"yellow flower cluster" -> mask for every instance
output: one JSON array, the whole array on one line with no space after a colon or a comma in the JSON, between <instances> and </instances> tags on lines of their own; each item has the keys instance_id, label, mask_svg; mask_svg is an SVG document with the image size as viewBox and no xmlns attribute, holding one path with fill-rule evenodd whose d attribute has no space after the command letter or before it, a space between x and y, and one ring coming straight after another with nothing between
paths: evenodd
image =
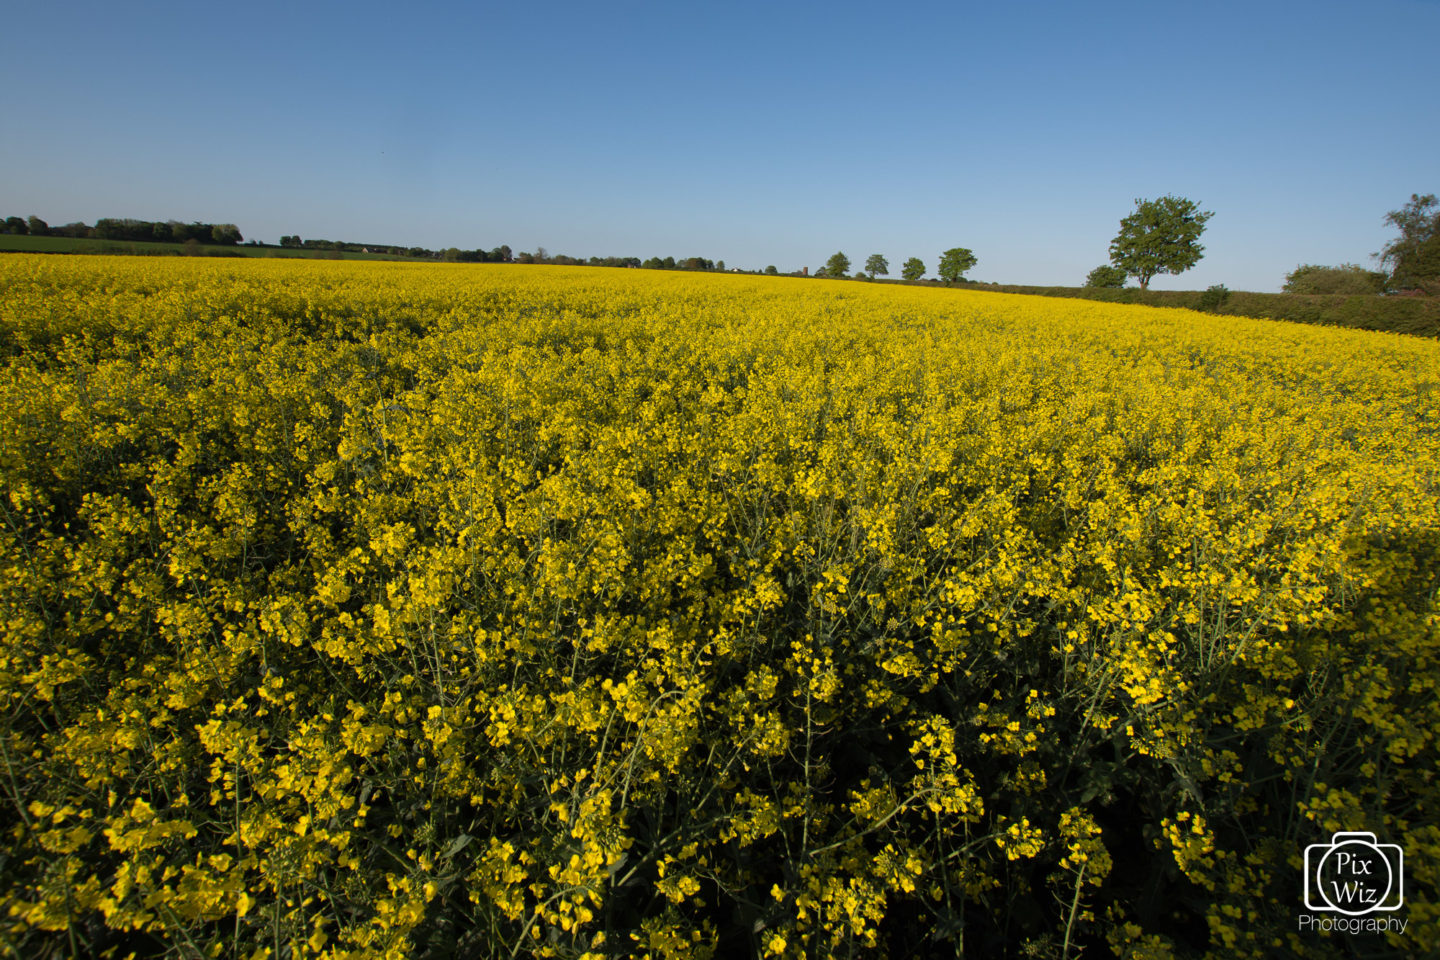
<instances>
[{"instance_id":1,"label":"yellow flower cluster","mask_svg":"<svg viewBox=\"0 0 1440 960\"><path fill-rule=\"evenodd\" d=\"M1262 956L1293 949L1302 848L1344 828L1407 846L1407 948L1440 941L1440 696L1440 345L1418 339L1119 305L912 287L606 269L371 263L12 257L0 262L0 764L0 941L22 956L124 952L341 960L411 956L655 957L985 954L1105 945L1136 956Z\"/></svg>"}]
</instances>

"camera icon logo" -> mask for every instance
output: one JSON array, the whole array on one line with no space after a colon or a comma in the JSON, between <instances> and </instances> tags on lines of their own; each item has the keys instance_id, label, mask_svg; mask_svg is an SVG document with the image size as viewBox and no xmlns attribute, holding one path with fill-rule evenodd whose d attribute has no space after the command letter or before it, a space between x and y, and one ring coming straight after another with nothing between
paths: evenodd
<instances>
[{"instance_id":1,"label":"camera icon logo","mask_svg":"<svg viewBox=\"0 0 1440 960\"><path fill-rule=\"evenodd\" d=\"M1378 911L1395 911L1404 905L1404 874L1403 851L1399 845L1377 843L1375 834L1363 832L1336 832L1329 843L1308 845L1304 852L1304 896L1307 909L1318 912L1333 912L1351 916L1361 916Z\"/></svg>"}]
</instances>

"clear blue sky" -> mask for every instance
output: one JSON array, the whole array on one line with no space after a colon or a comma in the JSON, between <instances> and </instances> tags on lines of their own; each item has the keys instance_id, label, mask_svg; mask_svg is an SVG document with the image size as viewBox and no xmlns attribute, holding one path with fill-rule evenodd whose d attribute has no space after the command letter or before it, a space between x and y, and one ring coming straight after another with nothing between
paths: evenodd
<instances>
[{"instance_id":1,"label":"clear blue sky","mask_svg":"<svg viewBox=\"0 0 1440 960\"><path fill-rule=\"evenodd\" d=\"M1440 192L1440 2L998 3L632 3L0 2L0 215L37 215L54 224L109 216L238 223L246 237L273 242L282 234L428 246L546 248L554 255L708 256L742 268L816 269L838 249L858 265L872 252L887 254L894 274L907 256L920 256L933 273L941 249L965 245L979 257L975 280L1073 285L1106 259L1108 244L1137 197L1188 196L1212 211L1203 261L1186 275L1157 278L1155 288L1276 290L1297 263L1366 263L1391 235L1382 218L1415 193Z\"/></svg>"}]
</instances>

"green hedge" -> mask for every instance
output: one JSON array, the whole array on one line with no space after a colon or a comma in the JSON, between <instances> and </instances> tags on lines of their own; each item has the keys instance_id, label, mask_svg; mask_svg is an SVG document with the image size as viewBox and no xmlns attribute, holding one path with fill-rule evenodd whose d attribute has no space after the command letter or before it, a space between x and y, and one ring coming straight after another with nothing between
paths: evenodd
<instances>
[{"instance_id":1,"label":"green hedge","mask_svg":"<svg viewBox=\"0 0 1440 960\"><path fill-rule=\"evenodd\" d=\"M1237 292L1229 292L1218 308L1207 312L1385 331L1432 337L1440 336L1440 300L1426 297L1371 295L1315 295ZM1046 287L1015 285L976 285L1000 292L1076 298L1200 310L1205 291L1172 291L1102 288Z\"/></svg>"}]
</instances>

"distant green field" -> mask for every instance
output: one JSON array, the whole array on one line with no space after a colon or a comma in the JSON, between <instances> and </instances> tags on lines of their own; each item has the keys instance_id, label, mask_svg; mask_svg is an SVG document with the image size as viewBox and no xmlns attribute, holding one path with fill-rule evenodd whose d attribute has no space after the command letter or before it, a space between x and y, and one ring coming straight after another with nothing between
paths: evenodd
<instances>
[{"instance_id":1,"label":"distant green field","mask_svg":"<svg viewBox=\"0 0 1440 960\"><path fill-rule=\"evenodd\" d=\"M74 254L154 255L183 255L187 252L183 244L173 243L90 239L0 234L0 252L28 252ZM197 249L202 256L232 256L270 258L337 259L356 260L404 260L415 259L387 254L238 245L238 246L202 245Z\"/></svg>"}]
</instances>

